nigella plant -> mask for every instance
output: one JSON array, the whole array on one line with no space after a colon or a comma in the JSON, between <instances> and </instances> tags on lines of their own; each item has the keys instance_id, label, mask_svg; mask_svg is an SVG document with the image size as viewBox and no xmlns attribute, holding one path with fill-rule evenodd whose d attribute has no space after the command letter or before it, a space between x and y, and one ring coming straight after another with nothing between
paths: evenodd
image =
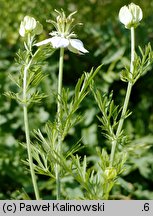
<instances>
[{"instance_id":1,"label":"nigella plant","mask_svg":"<svg viewBox=\"0 0 153 216\"><path fill-rule=\"evenodd\" d=\"M104 172L106 180L108 181L107 186L107 191L104 183L103 185L104 199L108 199L110 192L116 181L118 177L124 170L124 165L127 158L128 152L125 145L128 139L127 138L126 132L123 128L124 122L127 117L132 114L128 110L128 106L132 89L133 86L140 76L145 72L152 61L152 52L150 44L147 45L144 51L140 46L139 48L141 56L138 56L135 49L135 30L138 26L143 17L143 13L141 8L137 4L132 3L127 6L122 7L119 12L119 18L120 22L124 24L125 28L130 30L131 34L131 60L130 67L122 71L121 76L121 80L128 83L127 89L124 101L123 106L119 107L114 104L113 93L109 95L104 95L102 96L100 91L93 84L91 87L96 101L102 114L103 115L98 117L102 125L102 129L105 136L111 144L111 149L110 156L105 151L105 156L103 152L101 157L103 162L101 166ZM104 163L104 157L108 159ZM103 165L107 163L106 167ZM122 149L122 151L119 150Z\"/></svg>"},{"instance_id":2,"label":"nigella plant","mask_svg":"<svg viewBox=\"0 0 153 216\"><path fill-rule=\"evenodd\" d=\"M126 6L122 7L119 12L119 20L124 24L126 28L130 29L131 33L131 62L130 66L129 77L131 77L131 80L129 80L127 89L125 99L122 110L120 120L118 121L116 133L113 140L112 141L112 148L110 160L110 166L113 166L115 153L117 143L118 143L119 138L122 134L122 129L124 121L124 120L128 115L127 110L131 92L134 80L133 79L133 75L135 67L135 28L137 27L143 16L143 14L141 8L133 3L131 3L128 7Z\"/></svg>"},{"instance_id":3,"label":"nigella plant","mask_svg":"<svg viewBox=\"0 0 153 216\"><path fill-rule=\"evenodd\" d=\"M31 16L25 16L20 25L19 33L23 42L24 50L19 50L16 60L20 69L17 78L14 78L11 74L10 77L17 86L19 90L18 92L8 92L4 95L16 100L23 109L24 124L26 145L28 160L23 162L30 168L31 177L35 195L35 199L40 200L40 194L37 182L37 174L48 176L56 183L56 198L61 199L61 180L62 176L67 175L66 169L63 169L62 159L64 158L67 165L67 158L81 148L79 142L73 145L70 149L63 153L63 142L70 129L81 120L81 116L75 113L79 107L80 104L89 91L89 86L97 72L99 71L100 67L95 70L91 69L90 73L84 73L79 80L75 88L74 96L70 99L72 100L68 104L69 98L68 90L62 89L63 70L64 62L64 49L66 48L72 52L78 54L88 53L81 40L77 39L76 34L72 31L75 25L73 16L76 12L72 13L67 18L63 10L60 12L56 11L57 15L56 21L49 21L55 26L56 30L50 33L51 37L43 41L36 43L36 36L42 32L43 26ZM31 142L31 132L29 128L30 120L28 116L29 108L34 103L40 103L43 98L48 96L38 91L40 82L46 77L41 70L42 63L47 57L51 56L58 47L60 50L58 84L56 98L57 96L57 113L54 122L47 122L45 127L46 135L44 136L40 129L34 131L33 133L36 138L36 142Z\"/></svg>"},{"instance_id":4,"label":"nigella plant","mask_svg":"<svg viewBox=\"0 0 153 216\"><path fill-rule=\"evenodd\" d=\"M71 155L77 151L80 147L80 143L74 144L74 146L66 152L63 151L64 140L70 129L81 120L81 116L76 114L76 110L78 109L80 104L87 94L89 90L89 86L97 72L99 71L100 67L98 67L94 72L93 68L89 73L84 73L78 82L75 88L75 92L73 98L72 96L70 104L69 101L69 95L68 90L63 89L62 79L63 81L64 55L64 50L67 49L72 52L76 54L83 54L88 53L83 44L81 40L77 39L77 35L73 31L76 25L75 20L73 17L76 12L71 13L68 17L63 10L59 11L55 10L57 14L56 21L51 20L47 21L55 26L55 31L51 32L50 35L51 37L35 44L36 47L44 47L48 44L52 48L56 50L60 49L59 58L59 72L58 76L57 99L57 112L55 120L53 123L49 122L46 125L47 140L44 136L40 130L35 131L36 136L42 145L40 149L34 148L35 153L34 157L38 164L35 166L35 170L39 173L47 175L51 177L55 180L56 186L56 198L61 200L61 179L63 175L67 175L66 169L63 169L63 163L61 162L63 158L66 160ZM68 163L65 160L66 165Z\"/></svg>"},{"instance_id":5,"label":"nigella plant","mask_svg":"<svg viewBox=\"0 0 153 216\"><path fill-rule=\"evenodd\" d=\"M46 50L44 54L43 50L37 49L39 50L33 51L36 35L39 35L43 30L43 26L31 16L25 16L23 20L20 25L19 33L23 41L24 49L18 51L16 59L19 69L20 67L20 71L16 79L11 74L10 77L17 86L19 90L18 92L6 92L6 96L16 100L20 106L22 106L23 110L24 124L25 136L27 153L28 157L27 162L30 169L30 172L35 195L35 199L39 200L40 198L36 175L35 175L32 152L32 145L30 136L31 132L29 129L29 116L28 118L29 107L34 103L40 103L41 100L47 96L43 93L40 93L38 89L39 83L47 76L42 73L41 69L40 64L43 60L42 55L45 59Z\"/></svg>"},{"instance_id":6,"label":"nigella plant","mask_svg":"<svg viewBox=\"0 0 153 216\"><path fill-rule=\"evenodd\" d=\"M62 93L62 89L63 69L64 49L66 47L71 51L75 53L87 53L88 51L84 48L83 44L80 40L76 39L74 39L76 36L72 30L74 26L74 20L73 16L75 12L70 14L67 18L64 12L65 11L60 12L56 10L56 11L58 15L56 19L56 23L55 21L50 21L54 26L56 30L52 32L49 34L53 37L50 38L35 44L37 46L45 45L46 44L50 43L53 48L60 48L59 66L58 85L57 106L57 121L58 135L57 137L58 141L56 145L56 152L60 155L61 155L62 149L62 135L61 128L62 124L61 120L62 112L62 105L61 101ZM57 163L56 168L56 175L57 195L57 199L60 199L60 167Z\"/></svg>"}]
</instances>

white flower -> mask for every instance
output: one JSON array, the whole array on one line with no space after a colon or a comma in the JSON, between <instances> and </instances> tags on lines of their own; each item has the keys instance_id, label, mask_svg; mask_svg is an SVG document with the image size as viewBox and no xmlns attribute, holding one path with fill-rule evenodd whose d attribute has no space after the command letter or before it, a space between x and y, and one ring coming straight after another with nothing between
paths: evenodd
<instances>
[{"instance_id":1,"label":"white flower","mask_svg":"<svg viewBox=\"0 0 153 216\"><path fill-rule=\"evenodd\" d=\"M22 37L26 37L24 36L28 33L39 34L41 33L43 28L41 24L32 17L28 16L25 16L23 21L21 21L19 32L19 33Z\"/></svg>"},{"instance_id":2,"label":"white flower","mask_svg":"<svg viewBox=\"0 0 153 216\"><path fill-rule=\"evenodd\" d=\"M119 18L120 22L124 24L126 28L130 28L132 27L136 28L141 20L142 20L143 16L143 14L141 8L137 5L133 3L129 4L131 5L125 6L124 6L120 9L119 14Z\"/></svg>"},{"instance_id":3,"label":"white flower","mask_svg":"<svg viewBox=\"0 0 153 216\"><path fill-rule=\"evenodd\" d=\"M82 54L80 53L85 53L89 52L85 49L83 44L81 40L75 38L76 36L72 30L76 25L73 25L74 20L72 17L76 12L71 13L68 17L66 17L64 11L59 12L60 11L56 11L56 13L58 13L58 15L56 19L56 23L55 21L48 21L51 22L53 24L56 30L49 34L52 36L52 37L37 43L34 45L39 46L44 45L50 43L53 48L67 48L72 52Z\"/></svg>"},{"instance_id":4,"label":"white flower","mask_svg":"<svg viewBox=\"0 0 153 216\"><path fill-rule=\"evenodd\" d=\"M83 44L81 40L77 39L68 39L63 37L55 36L54 37L44 40L35 44L37 46L39 46L44 45L49 43L51 44L53 48L61 48L61 47L65 48L67 47L71 52L78 53L87 53L89 52L85 49Z\"/></svg>"}]
</instances>

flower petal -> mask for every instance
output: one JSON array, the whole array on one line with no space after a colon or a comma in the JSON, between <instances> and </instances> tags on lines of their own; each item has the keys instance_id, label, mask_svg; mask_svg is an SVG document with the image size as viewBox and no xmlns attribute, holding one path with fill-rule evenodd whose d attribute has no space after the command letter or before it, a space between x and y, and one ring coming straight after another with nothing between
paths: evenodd
<instances>
[{"instance_id":1,"label":"flower petal","mask_svg":"<svg viewBox=\"0 0 153 216\"><path fill-rule=\"evenodd\" d=\"M50 39L50 40L52 44L53 48L59 48L63 47L64 48L68 46L69 44L69 40L65 38L57 36L55 36Z\"/></svg>"},{"instance_id":2,"label":"flower petal","mask_svg":"<svg viewBox=\"0 0 153 216\"><path fill-rule=\"evenodd\" d=\"M131 24L132 19L132 15L129 10L127 6L124 6L120 9L119 14L119 18L120 22L124 24L126 27L130 22Z\"/></svg>"},{"instance_id":3,"label":"flower petal","mask_svg":"<svg viewBox=\"0 0 153 216\"><path fill-rule=\"evenodd\" d=\"M68 49L70 51L77 54L82 54L77 50L79 49L75 49L75 48L70 45L72 44L69 44Z\"/></svg>"},{"instance_id":4,"label":"flower petal","mask_svg":"<svg viewBox=\"0 0 153 216\"><path fill-rule=\"evenodd\" d=\"M22 21L20 25L19 33L23 38L25 35L25 29L23 21Z\"/></svg>"},{"instance_id":5,"label":"flower petal","mask_svg":"<svg viewBox=\"0 0 153 216\"><path fill-rule=\"evenodd\" d=\"M51 39L53 38L49 38L47 39L46 39L42 41L35 44L37 46L46 45L44 44L51 43Z\"/></svg>"},{"instance_id":6,"label":"flower petal","mask_svg":"<svg viewBox=\"0 0 153 216\"><path fill-rule=\"evenodd\" d=\"M143 16L143 14L141 8L137 5L133 3L132 2L129 6L129 9L130 11L133 16L134 21L137 22L141 21L141 20Z\"/></svg>"},{"instance_id":7,"label":"flower petal","mask_svg":"<svg viewBox=\"0 0 153 216\"><path fill-rule=\"evenodd\" d=\"M72 45L68 47L73 50L73 49L76 50L80 51L82 53L88 53L88 50L85 49L83 44L81 40L75 39L70 39L69 42L70 40L70 45Z\"/></svg>"},{"instance_id":8,"label":"flower petal","mask_svg":"<svg viewBox=\"0 0 153 216\"><path fill-rule=\"evenodd\" d=\"M33 17L27 16L25 16L24 19L25 29L28 31L32 31L36 26L36 21Z\"/></svg>"}]
</instances>

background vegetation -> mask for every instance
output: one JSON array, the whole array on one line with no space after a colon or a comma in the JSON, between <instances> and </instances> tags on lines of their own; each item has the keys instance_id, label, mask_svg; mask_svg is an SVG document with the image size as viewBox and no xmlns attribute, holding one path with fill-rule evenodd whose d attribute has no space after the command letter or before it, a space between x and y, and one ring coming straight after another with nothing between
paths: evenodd
<instances>
[{"instance_id":1,"label":"background vegetation","mask_svg":"<svg viewBox=\"0 0 153 216\"><path fill-rule=\"evenodd\" d=\"M21 159L26 159L26 152L19 143L25 141L23 123L22 111L16 102L5 97L3 93L16 88L8 76L11 72L14 76L18 73L18 69L15 63L15 55L19 48L22 48L22 38L20 38L18 33L20 22L26 14L33 16L43 24L44 28L43 34L38 39L38 41L48 37L48 33L52 30L53 26L47 23L46 20L53 18L54 10L62 8L68 13L77 10L76 19L84 25L77 28L77 33L89 51L89 54L82 56L77 56L69 52L65 52L64 85L73 91L74 86L81 75L83 71L88 71L104 62L104 66L97 76L95 82L102 92L107 92L114 91L114 98L116 103L122 103L126 89L126 83L120 82L120 73L124 66L129 64L130 34L118 20L118 12L121 6L130 3L130 1L110 0L61 0L57 1L53 0L6 0L0 0L0 199L21 199L23 189L30 194L32 189L29 173ZM148 72L141 77L134 87L133 90L129 108L133 112L124 125L129 136L130 142L130 152L128 156L126 171L119 180L119 185L114 188L112 192L112 196L117 199L153 199L153 103L153 68L151 66ZM70 145L78 140L82 137L82 143L86 146L79 155L87 155L90 167L96 159L95 152L96 145L109 150L109 145L101 133L101 128L97 126L99 123L96 116L99 111L97 106L90 93L81 106L80 110L84 115L84 119L77 127L70 131L67 142ZM41 84L42 91L46 92L49 96L42 104L33 106L30 111L30 124L31 130L41 128L42 130L47 120L53 120L56 109L54 93L57 87L58 57L58 50L52 57L48 59L43 67L43 71L50 75ZM153 45L153 0L137 1L133 3L139 4L142 9L145 17L136 31L136 45L143 47L149 42ZM39 185L44 199L52 199L54 190L50 179L39 176ZM74 185L66 183L66 189L65 194L69 194L69 198L73 199L74 194L79 192L79 188Z\"/></svg>"}]
</instances>

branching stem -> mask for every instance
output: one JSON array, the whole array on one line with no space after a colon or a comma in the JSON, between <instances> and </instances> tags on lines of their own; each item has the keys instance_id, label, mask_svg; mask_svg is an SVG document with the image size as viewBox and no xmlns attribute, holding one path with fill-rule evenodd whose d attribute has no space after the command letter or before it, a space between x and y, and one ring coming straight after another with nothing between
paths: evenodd
<instances>
[{"instance_id":1,"label":"branching stem","mask_svg":"<svg viewBox=\"0 0 153 216\"><path fill-rule=\"evenodd\" d=\"M125 98L122 112L121 116L116 133L116 140L112 141L112 146L110 158L110 167L114 166L113 165L115 154L116 149L117 145L117 140L122 130L123 125L125 117L127 110L130 97L132 88L132 84L129 80L127 90ZM130 71L130 75L132 79L132 76L134 68L135 49L135 30L133 26L131 29L131 58Z\"/></svg>"},{"instance_id":2,"label":"branching stem","mask_svg":"<svg viewBox=\"0 0 153 216\"><path fill-rule=\"evenodd\" d=\"M25 131L27 147L28 158L29 162L30 170L33 186L36 199L37 200L41 199L40 198L39 196L39 192L38 188L35 174L33 165L33 161L31 151L30 137L29 128L28 114L27 101L27 82L28 70L32 61L33 60L29 61L28 65L26 65L24 69L23 86L23 100L24 104L23 105L24 119Z\"/></svg>"}]
</instances>

